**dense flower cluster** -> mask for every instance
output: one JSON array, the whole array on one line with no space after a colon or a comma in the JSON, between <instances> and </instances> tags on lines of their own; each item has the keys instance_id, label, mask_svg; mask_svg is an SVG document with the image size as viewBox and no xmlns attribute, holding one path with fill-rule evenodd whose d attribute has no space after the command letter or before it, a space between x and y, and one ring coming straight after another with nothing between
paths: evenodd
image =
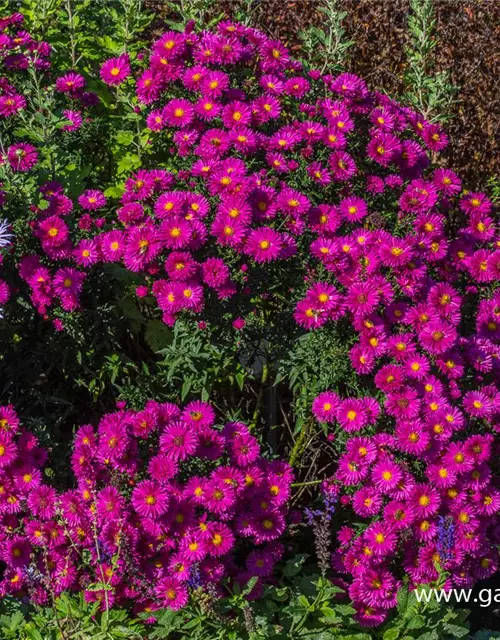
<instances>
[{"instance_id":1,"label":"dense flower cluster","mask_svg":"<svg viewBox=\"0 0 500 640\"><path fill-rule=\"evenodd\" d=\"M101 600L104 605L131 603L138 610L165 608L178 609L186 604L190 588L211 587L211 592L224 594L223 581L232 580L244 586L252 576L260 579L251 596L255 597L284 551L279 539L283 532L292 478L291 468L285 463L263 459L257 440L243 423L233 421L222 428L215 426L215 413L208 403L194 401L183 407L150 401L142 411L120 409L103 417L96 429L87 424L76 432L71 464L77 481L77 488L60 492L45 483L41 470L47 456L31 433L21 431L17 415L11 406L0 407L0 557L6 567L0 582L1 595L27 593L35 602L44 603L49 592L58 594L65 590L84 589L87 600Z\"/></svg>"},{"instance_id":2,"label":"dense flower cluster","mask_svg":"<svg viewBox=\"0 0 500 640\"><path fill-rule=\"evenodd\" d=\"M141 167L121 184L119 205L111 202L117 185L89 184L75 199L65 182L40 180L32 212L30 248L16 254L18 274L28 287L33 305L44 315L58 305L66 313L77 311L91 272L100 274L112 262L137 276L137 296L154 300L168 326L185 314L201 317L207 307L218 309L228 298L237 331L246 326L241 300L274 295L303 332L338 322L356 339L349 358L367 395L347 398L328 390L315 399L312 410L319 422L337 425L335 437L342 452L328 489L338 499L335 517L346 517L331 565L353 601L361 625L378 625L394 605L404 571L413 585L435 581L441 568L449 572L449 585L468 586L497 570L500 533L496 432L500 431L500 233L487 194L466 191L456 173L431 162L448 142L444 130L381 93L370 91L363 80L349 73L332 76L304 70L283 45L252 28L222 21L213 32L167 32L153 43L149 56L135 60L124 54L100 65L100 81L129 95L133 116L142 117L148 142ZM292 475L285 463L264 461L254 436L239 422L216 428L210 406L196 402L184 408L151 402L140 412L122 410L104 417L97 430L82 426L77 435L72 462L79 488L61 494L43 483L39 468L44 459L31 435L18 433L18 421L9 407L0 414L1 556L7 567L2 583L4 594L26 589L43 603L49 582L55 592L84 586L87 597L135 603L138 609L184 606L190 588L210 583L220 589L223 577L243 583L251 576L268 577L279 556ZM30 63L47 70L49 47L21 31L21 16L0 21L0 52L6 72L22 73ZM53 79L63 118L62 137L86 126L87 109L98 101L82 75L73 70ZM16 175L35 170L41 149L15 140L2 154L3 168ZM8 78L0 78L0 117L15 120L28 104ZM159 452L144 463L140 450L157 439ZM11 241L7 225L0 225L0 248ZM0 281L0 306L7 300L8 288ZM106 582L112 589L91 590L94 582Z\"/></svg>"},{"instance_id":3,"label":"dense flower cluster","mask_svg":"<svg viewBox=\"0 0 500 640\"><path fill-rule=\"evenodd\" d=\"M333 556L333 570L353 577L348 588L362 624L378 625L395 604L402 569L414 585L436 581L440 568L448 572L449 587L468 587L498 571L500 538L500 488L498 482L498 444L496 435L500 430L500 295L485 288L483 274L488 269L490 252L474 236L472 225L473 212L468 212L467 228L454 243L434 235L434 242L447 244L446 262L412 257L400 268L393 264L390 277L380 274L353 280L348 296L349 317L360 338L351 351L352 365L359 374L373 376L372 396L345 398L327 390L316 398L311 409L320 422L335 424L345 448L329 488L341 497L347 523L338 533L339 551ZM371 262L383 264L384 244L380 242L370 253ZM396 296L394 283L408 267L409 260L414 263L405 283ZM413 236L393 240L392 246L402 250L396 257L408 250ZM461 206L475 199L489 212L490 204L477 193L462 199ZM444 223L443 215L429 211L425 217L435 225ZM367 523L359 531L351 527L353 515ZM484 259L482 265L466 258L479 253ZM326 284L321 291L326 295L330 293ZM410 221L418 225L418 213Z\"/></svg>"},{"instance_id":4,"label":"dense flower cluster","mask_svg":"<svg viewBox=\"0 0 500 640\"><path fill-rule=\"evenodd\" d=\"M348 73L333 77L312 72L306 75L283 47L254 29L223 21L215 33L166 33L152 45L150 64L136 80L137 99L153 138L152 147L171 138L178 168L175 174L162 168L142 169L126 180L116 217L110 216L108 200L99 189L86 189L74 204L59 183L43 184L40 189L49 206L38 209L34 233L51 264L29 255L21 264L21 275L31 287L33 302L43 314L57 300L66 311L76 310L87 271L98 263L117 262L145 278L140 295L152 292L168 325L182 312L201 312L210 291L220 300L259 288L259 276L251 277L257 266L269 270L279 261L295 259L309 278L319 262L326 279L310 288L294 310L298 324L312 329L339 318L351 303L369 313L382 300L394 295L387 287L376 290L386 272L395 272L394 284L411 295L430 267L440 270L451 256L461 271L484 283L498 279L500 252L493 242L495 234L489 199L482 193L462 194L458 211L468 219L465 227L451 245L445 237L445 215L462 186L458 177L448 169L429 170L429 154L445 147L448 139L440 128L380 93L370 92L361 79ZM100 75L107 84L125 84L131 73L130 61L124 56L104 62ZM72 72L56 79L57 90L81 98L86 79ZM255 66L257 78L241 85L239 78Z\"/></svg>"}]
</instances>

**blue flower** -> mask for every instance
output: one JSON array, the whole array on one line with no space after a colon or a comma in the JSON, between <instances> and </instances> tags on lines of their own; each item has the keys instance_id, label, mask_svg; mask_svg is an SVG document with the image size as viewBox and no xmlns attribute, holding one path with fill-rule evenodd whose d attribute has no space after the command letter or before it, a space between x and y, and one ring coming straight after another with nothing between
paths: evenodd
<instances>
[{"instance_id":1,"label":"blue flower","mask_svg":"<svg viewBox=\"0 0 500 640\"><path fill-rule=\"evenodd\" d=\"M11 244L11 240L13 235L10 231L10 226L7 220L0 220L0 248L3 248Z\"/></svg>"}]
</instances>

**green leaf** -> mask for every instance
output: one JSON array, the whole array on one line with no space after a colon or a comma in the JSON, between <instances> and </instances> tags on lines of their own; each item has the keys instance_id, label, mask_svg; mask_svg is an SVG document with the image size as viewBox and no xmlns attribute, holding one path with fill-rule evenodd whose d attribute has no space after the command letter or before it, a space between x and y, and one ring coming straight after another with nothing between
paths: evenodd
<instances>
[{"instance_id":1,"label":"green leaf","mask_svg":"<svg viewBox=\"0 0 500 640\"><path fill-rule=\"evenodd\" d=\"M242 590L242 595L248 595L253 589L257 583L259 578L254 576L247 582L243 591Z\"/></svg>"},{"instance_id":2,"label":"green leaf","mask_svg":"<svg viewBox=\"0 0 500 640\"><path fill-rule=\"evenodd\" d=\"M123 186L119 185L109 187L104 191L104 195L109 198L119 198L123 195L124 190Z\"/></svg>"},{"instance_id":3,"label":"green leaf","mask_svg":"<svg viewBox=\"0 0 500 640\"><path fill-rule=\"evenodd\" d=\"M385 631L383 636L383 640L396 640L399 636L399 630L395 628L390 628Z\"/></svg>"},{"instance_id":4,"label":"green leaf","mask_svg":"<svg viewBox=\"0 0 500 640\"><path fill-rule=\"evenodd\" d=\"M469 634L469 630L465 627L454 624L445 624L444 627L445 631L450 634L455 638L460 638L465 637Z\"/></svg>"},{"instance_id":5,"label":"green leaf","mask_svg":"<svg viewBox=\"0 0 500 640\"><path fill-rule=\"evenodd\" d=\"M345 604L336 604L335 607L336 612L341 614L343 616L350 616L355 615L356 611L351 605Z\"/></svg>"},{"instance_id":6,"label":"green leaf","mask_svg":"<svg viewBox=\"0 0 500 640\"><path fill-rule=\"evenodd\" d=\"M284 575L288 577L292 577L297 575L300 571L307 557L306 555L297 554L295 557L287 562L284 568Z\"/></svg>"},{"instance_id":7,"label":"green leaf","mask_svg":"<svg viewBox=\"0 0 500 640\"><path fill-rule=\"evenodd\" d=\"M128 173L137 170L141 165L141 161L138 155L130 153L122 157L118 163L117 170L118 174Z\"/></svg>"},{"instance_id":8,"label":"green leaf","mask_svg":"<svg viewBox=\"0 0 500 640\"><path fill-rule=\"evenodd\" d=\"M190 378L186 378L182 386L181 393L181 400L184 400L188 394L190 390L192 385L192 381Z\"/></svg>"},{"instance_id":9,"label":"green leaf","mask_svg":"<svg viewBox=\"0 0 500 640\"><path fill-rule=\"evenodd\" d=\"M236 372L235 377L236 381L241 392L243 390L245 381L245 373L243 372Z\"/></svg>"},{"instance_id":10,"label":"green leaf","mask_svg":"<svg viewBox=\"0 0 500 640\"><path fill-rule=\"evenodd\" d=\"M409 620L408 625L407 623L407 628L411 630L415 630L420 629L426 626L426 621L424 617L420 615L413 615Z\"/></svg>"},{"instance_id":11,"label":"green leaf","mask_svg":"<svg viewBox=\"0 0 500 640\"><path fill-rule=\"evenodd\" d=\"M119 144L125 146L129 146L134 140L135 136L134 132L125 130L120 130L115 133L116 140Z\"/></svg>"},{"instance_id":12,"label":"green leaf","mask_svg":"<svg viewBox=\"0 0 500 640\"><path fill-rule=\"evenodd\" d=\"M109 614L108 610L106 610L102 613L101 620L101 630L103 633L107 631L108 627L109 618Z\"/></svg>"},{"instance_id":13,"label":"green leaf","mask_svg":"<svg viewBox=\"0 0 500 640\"><path fill-rule=\"evenodd\" d=\"M157 352L171 344L173 339L173 334L171 329L160 320L156 319L152 319L147 322L145 333L145 340L153 352Z\"/></svg>"},{"instance_id":14,"label":"green leaf","mask_svg":"<svg viewBox=\"0 0 500 640\"><path fill-rule=\"evenodd\" d=\"M120 301L120 306L122 310L125 317L131 320L133 320L142 324L145 322L145 318L138 307L134 298L129 296L124 298Z\"/></svg>"}]
</instances>

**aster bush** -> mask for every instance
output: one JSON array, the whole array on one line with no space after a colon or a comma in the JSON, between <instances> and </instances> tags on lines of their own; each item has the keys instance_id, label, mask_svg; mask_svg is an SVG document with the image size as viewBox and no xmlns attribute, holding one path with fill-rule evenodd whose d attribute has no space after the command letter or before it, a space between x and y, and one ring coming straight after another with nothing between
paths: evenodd
<instances>
[{"instance_id":1,"label":"aster bush","mask_svg":"<svg viewBox=\"0 0 500 640\"><path fill-rule=\"evenodd\" d=\"M313 606L336 627L374 627L391 620L401 595L421 584L463 587L493 575L498 566L500 492L497 479L500 319L500 239L494 208L486 193L465 189L458 175L444 166L439 154L448 144L445 130L349 73L331 75L302 65L281 43L248 26L225 20L205 32L193 24L157 35L146 51L133 34L149 22L126 1L123 13L109 15L118 27L101 41L111 54L103 61L86 40L79 41L70 2L61 31L47 35L71 41L66 53L24 30L21 13L0 21L3 215L9 221L0 228L3 273L0 290L6 348L0 363L7 396L19 406L31 431L17 436L17 419L10 408L0 446L8 489L2 498L4 593L25 591L40 605L68 590L83 590L86 600L141 611L185 609L198 590L220 605L230 597L250 630L256 623L246 604L276 587L270 576L286 550L281 542L291 493L291 465L297 468L296 505L314 486L322 485L324 506L310 504L301 530L298 517L289 517L291 544L316 546L319 567L313 604L291 585L281 592L299 616L279 625L292 637L309 624L308 608ZM70 466L56 460L52 473L77 489L57 490L44 483L37 437L59 453L84 412L100 426L78 428ZM346 623L323 611L326 600L337 591L349 595ZM208 399L213 400L226 426L218 428ZM118 396L119 411L108 413ZM261 458L261 447L275 459Z\"/></svg>"},{"instance_id":2,"label":"aster bush","mask_svg":"<svg viewBox=\"0 0 500 640\"><path fill-rule=\"evenodd\" d=\"M242 589L252 579L251 597L257 597L254 589L261 589L284 552L279 539L283 533L292 477L291 469L285 462L264 460L256 439L242 422L229 422L223 427L215 427L215 413L209 404L193 401L182 409L175 405L150 402L141 412L121 410L103 417L96 431L90 424L80 427L76 433L71 462L77 486L64 492L47 484L41 471L47 456L34 436L20 428L19 419L11 406L0 407L0 488L1 522L0 557L5 565L0 586L2 596L28 592L31 601L42 606L65 591L83 590L86 602L98 602L103 610L126 603L137 612L164 608L178 610L188 602L188 588L224 593L224 584L239 584Z\"/></svg>"}]
</instances>

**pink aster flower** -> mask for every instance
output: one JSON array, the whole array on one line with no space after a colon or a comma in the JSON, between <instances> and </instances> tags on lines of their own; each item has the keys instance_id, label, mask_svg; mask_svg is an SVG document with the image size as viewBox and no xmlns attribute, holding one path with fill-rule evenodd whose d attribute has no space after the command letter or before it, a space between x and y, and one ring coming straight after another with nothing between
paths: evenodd
<instances>
[{"instance_id":1,"label":"pink aster flower","mask_svg":"<svg viewBox=\"0 0 500 640\"><path fill-rule=\"evenodd\" d=\"M336 411L336 419L344 430L348 432L358 431L366 425L368 418L364 405L361 399L348 399L340 402Z\"/></svg>"},{"instance_id":2,"label":"pink aster flower","mask_svg":"<svg viewBox=\"0 0 500 640\"><path fill-rule=\"evenodd\" d=\"M28 565L30 560L30 556L32 548L28 540L20 535L16 535L9 539L3 541L0 547L0 556L5 563L10 567L24 567Z\"/></svg>"},{"instance_id":3,"label":"pink aster flower","mask_svg":"<svg viewBox=\"0 0 500 640\"><path fill-rule=\"evenodd\" d=\"M97 242L93 240L81 240L73 252L73 256L76 263L84 267L88 267L99 261L99 250Z\"/></svg>"},{"instance_id":4,"label":"pink aster flower","mask_svg":"<svg viewBox=\"0 0 500 640\"><path fill-rule=\"evenodd\" d=\"M192 425L195 429L199 429L212 426L215 421L215 412L209 403L200 401L193 401L188 403L181 414L180 419L189 425Z\"/></svg>"},{"instance_id":5,"label":"pink aster flower","mask_svg":"<svg viewBox=\"0 0 500 640\"><path fill-rule=\"evenodd\" d=\"M162 607L174 610L178 610L184 607L188 603L189 596L187 587L176 578L167 576L160 579L155 588L155 595Z\"/></svg>"},{"instance_id":6,"label":"pink aster flower","mask_svg":"<svg viewBox=\"0 0 500 640\"><path fill-rule=\"evenodd\" d=\"M123 83L124 81L131 73L129 57L125 53L120 56L106 60L100 67L100 78L107 84L111 86L117 86Z\"/></svg>"},{"instance_id":7,"label":"pink aster flower","mask_svg":"<svg viewBox=\"0 0 500 640\"><path fill-rule=\"evenodd\" d=\"M315 416L319 421L331 423L336 419L336 411L338 408L340 402L336 393L326 391L318 395L313 402L312 409Z\"/></svg>"},{"instance_id":8,"label":"pink aster flower","mask_svg":"<svg viewBox=\"0 0 500 640\"><path fill-rule=\"evenodd\" d=\"M279 257L283 244L283 239L281 234L269 227L261 227L250 232L246 242L246 251L256 262L261 263L275 260Z\"/></svg>"},{"instance_id":9,"label":"pink aster flower","mask_svg":"<svg viewBox=\"0 0 500 640\"><path fill-rule=\"evenodd\" d=\"M395 489L400 481L403 479L403 473L399 465L390 459L379 461L373 468L372 473L372 480L375 486L383 493L387 493Z\"/></svg>"},{"instance_id":10,"label":"pink aster flower","mask_svg":"<svg viewBox=\"0 0 500 640\"><path fill-rule=\"evenodd\" d=\"M163 116L165 120L170 126L179 127L185 127L190 124L194 116L194 109L192 103L185 99L173 99L165 105L163 112Z\"/></svg>"},{"instance_id":11,"label":"pink aster flower","mask_svg":"<svg viewBox=\"0 0 500 640\"><path fill-rule=\"evenodd\" d=\"M417 517L426 518L434 514L438 511L441 501L440 495L438 490L430 485L422 484L417 484L412 491L410 498L410 503Z\"/></svg>"},{"instance_id":12,"label":"pink aster flower","mask_svg":"<svg viewBox=\"0 0 500 640\"><path fill-rule=\"evenodd\" d=\"M16 459L17 455L17 447L15 442L10 434L6 432L0 431L0 469L7 467Z\"/></svg>"},{"instance_id":13,"label":"pink aster flower","mask_svg":"<svg viewBox=\"0 0 500 640\"><path fill-rule=\"evenodd\" d=\"M115 519L119 518L122 514L124 503L123 497L115 487L106 487L97 494L96 502L97 512L103 520L110 518Z\"/></svg>"},{"instance_id":14,"label":"pink aster flower","mask_svg":"<svg viewBox=\"0 0 500 640\"><path fill-rule=\"evenodd\" d=\"M137 272L143 269L157 257L161 250L161 245L158 232L154 226L150 224L130 228L127 234L123 260L125 265L130 271Z\"/></svg>"},{"instance_id":15,"label":"pink aster flower","mask_svg":"<svg viewBox=\"0 0 500 640\"><path fill-rule=\"evenodd\" d=\"M6 406L0 406L0 434L5 433L16 434L18 431L20 422L18 417L12 405L8 405Z\"/></svg>"},{"instance_id":16,"label":"pink aster flower","mask_svg":"<svg viewBox=\"0 0 500 640\"><path fill-rule=\"evenodd\" d=\"M105 262L115 262L120 261L125 250L125 236L124 231L114 230L102 234L97 238L102 256Z\"/></svg>"},{"instance_id":17,"label":"pink aster flower","mask_svg":"<svg viewBox=\"0 0 500 640\"><path fill-rule=\"evenodd\" d=\"M81 207L85 210L94 211L101 208L105 207L107 202L106 198L102 192L98 190L85 190L83 194L79 196L78 201Z\"/></svg>"},{"instance_id":18,"label":"pink aster flower","mask_svg":"<svg viewBox=\"0 0 500 640\"><path fill-rule=\"evenodd\" d=\"M71 268L61 268L54 274L53 285L55 294L59 296L61 301L61 306L67 311L71 311L77 308L79 301L79 295L82 289L86 274Z\"/></svg>"},{"instance_id":19,"label":"pink aster flower","mask_svg":"<svg viewBox=\"0 0 500 640\"><path fill-rule=\"evenodd\" d=\"M338 150L332 153L329 158L329 165L334 179L338 181L344 181L348 180L356 174L357 168L354 159L347 152Z\"/></svg>"},{"instance_id":20,"label":"pink aster flower","mask_svg":"<svg viewBox=\"0 0 500 640\"><path fill-rule=\"evenodd\" d=\"M208 524L205 538L208 551L211 556L218 557L225 555L230 551L234 544L235 540L234 535L229 527L223 523L212 522Z\"/></svg>"},{"instance_id":21,"label":"pink aster flower","mask_svg":"<svg viewBox=\"0 0 500 640\"><path fill-rule=\"evenodd\" d=\"M27 172L37 164L38 160L38 151L33 145L26 143L18 143L10 146L7 150L7 160L11 168L15 172Z\"/></svg>"},{"instance_id":22,"label":"pink aster flower","mask_svg":"<svg viewBox=\"0 0 500 640\"><path fill-rule=\"evenodd\" d=\"M64 75L57 78L55 88L56 86L56 91L63 93L75 94L84 88L86 84L85 78L79 74L74 72L69 72Z\"/></svg>"},{"instance_id":23,"label":"pink aster flower","mask_svg":"<svg viewBox=\"0 0 500 640\"><path fill-rule=\"evenodd\" d=\"M166 427L160 439L160 443L161 451L174 460L184 460L196 450L198 438L196 433L188 423L178 421L174 421Z\"/></svg>"},{"instance_id":24,"label":"pink aster flower","mask_svg":"<svg viewBox=\"0 0 500 640\"><path fill-rule=\"evenodd\" d=\"M17 94L12 94L10 95L6 95L0 96L0 116L7 118L17 113L22 110L26 107L26 100L23 95Z\"/></svg>"},{"instance_id":25,"label":"pink aster flower","mask_svg":"<svg viewBox=\"0 0 500 640\"><path fill-rule=\"evenodd\" d=\"M33 514L43 520L49 520L54 516L56 511L57 497L56 491L53 488L43 485L42 486L36 487L31 491L27 499L27 503L29 508Z\"/></svg>"},{"instance_id":26,"label":"pink aster flower","mask_svg":"<svg viewBox=\"0 0 500 640\"><path fill-rule=\"evenodd\" d=\"M152 518L157 518L167 511L168 503L168 493L159 484L152 480L144 480L137 485L132 494L132 504L137 513L143 517Z\"/></svg>"},{"instance_id":27,"label":"pink aster flower","mask_svg":"<svg viewBox=\"0 0 500 640\"><path fill-rule=\"evenodd\" d=\"M344 198L340 203L339 212L346 221L356 222L364 218L368 213L368 209L366 203L363 199L355 197Z\"/></svg>"},{"instance_id":28,"label":"pink aster flower","mask_svg":"<svg viewBox=\"0 0 500 640\"><path fill-rule=\"evenodd\" d=\"M419 335L419 339L423 347L431 354L438 354L443 353L452 347L457 338L457 331L451 324L439 320L435 320L424 326Z\"/></svg>"},{"instance_id":29,"label":"pink aster flower","mask_svg":"<svg viewBox=\"0 0 500 640\"><path fill-rule=\"evenodd\" d=\"M78 130L81 126L83 121L81 113L77 111L71 110L64 110L63 113L65 119L70 121L70 124L64 125L62 129L70 132Z\"/></svg>"}]
</instances>

